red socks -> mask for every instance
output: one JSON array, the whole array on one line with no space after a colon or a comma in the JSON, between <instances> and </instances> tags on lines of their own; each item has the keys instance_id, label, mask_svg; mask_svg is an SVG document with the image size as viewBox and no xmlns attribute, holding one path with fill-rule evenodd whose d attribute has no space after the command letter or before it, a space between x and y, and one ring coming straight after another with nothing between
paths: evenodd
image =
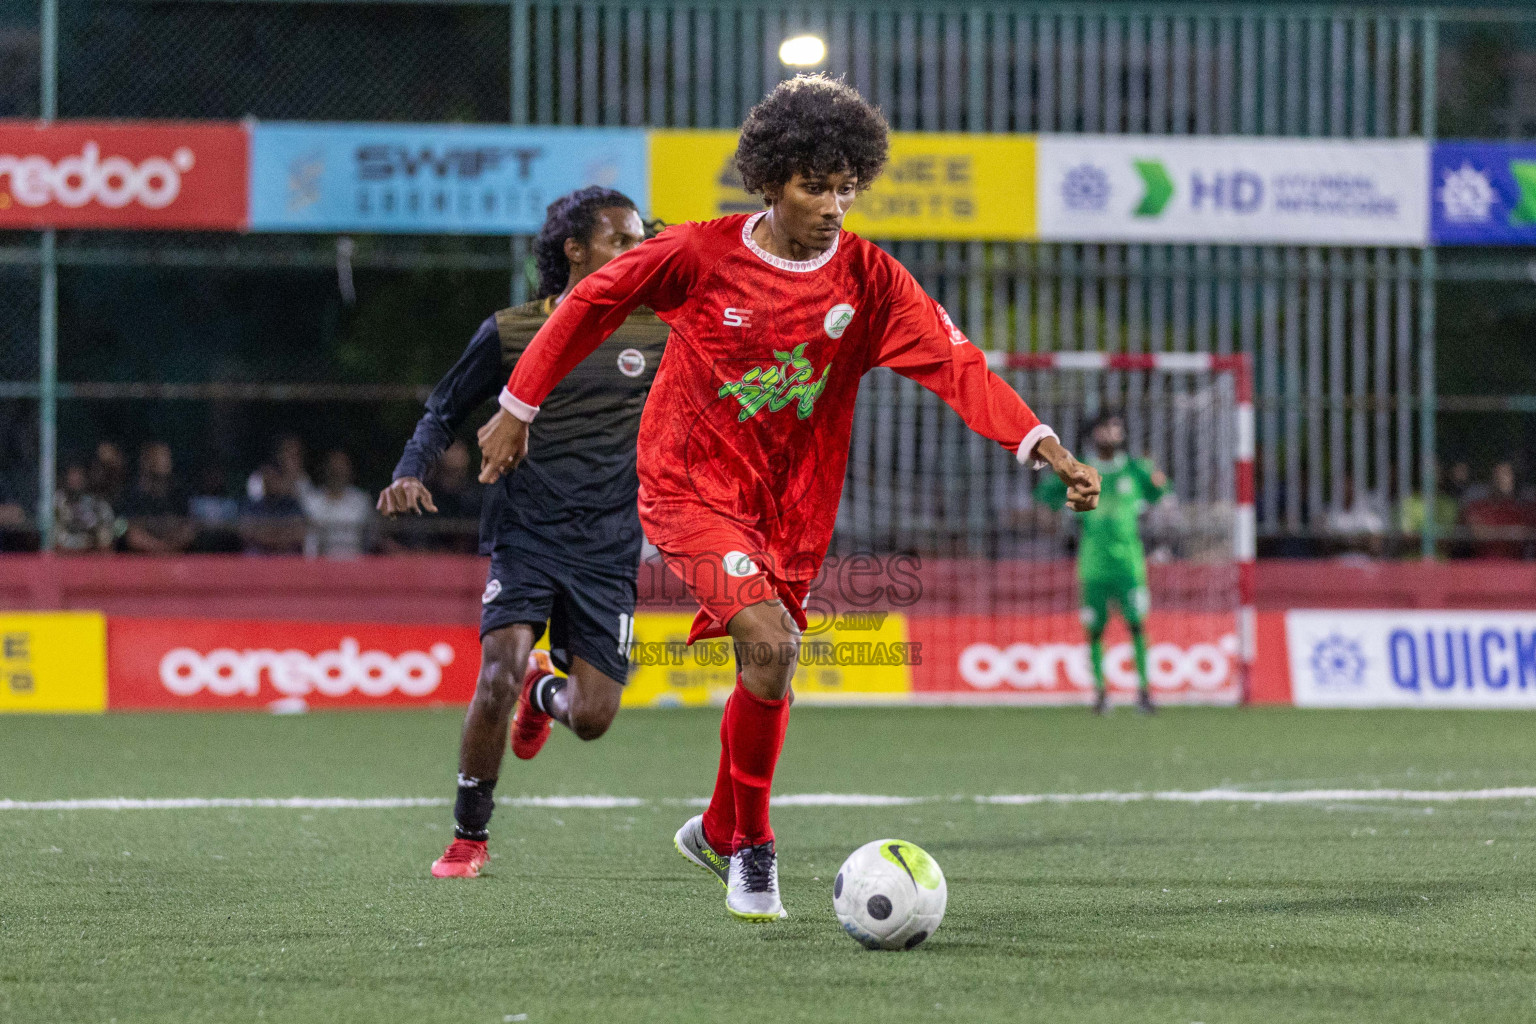
<instances>
[{"instance_id":1,"label":"red socks","mask_svg":"<svg viewBox=\"0 0 1536 1024\"><path fill-rule=\"evenodd\" d=\"M706 840L715 851L724 856L730 856L734 850L733 846L736 820L735 797L730 774L730 748L728 726L732 704L737 698L734 690L725 705L720 728L721 752L716 782L710 802L703 815L703 829Z\"/></svg>"},{"instance_id":2,"label":"red socks","mask_svg":"<svg viewBox=\"0 0 1536 1024\"><path fill-rule=\"evenodd\" d=\"M769 801L774 771L783 745L789 714L789 701L787 697L774 701L762 700L745 689L739 680L725 710L723 732L729 744L730 776L735 802L735 824L732 850L758 845L774 838L769 821Z\"/></svg>"}]
</instances>

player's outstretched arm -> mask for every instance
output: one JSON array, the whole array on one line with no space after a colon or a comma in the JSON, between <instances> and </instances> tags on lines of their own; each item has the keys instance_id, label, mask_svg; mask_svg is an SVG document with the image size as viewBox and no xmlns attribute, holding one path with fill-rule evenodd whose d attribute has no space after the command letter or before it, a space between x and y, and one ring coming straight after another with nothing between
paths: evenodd
<instances>
[{"instance_id":1,"label":"player's outstretched arm","mask_svg":"<svg viewBox=\"0 0 1536 1024\"><path fill-rule=\"evenodd\" d=\"M686 226L670 229L618 257L582 280L558 307L524 350L498 400L502 408L479 431L482 454L481 483L491 484L515 467L527 453L527 426L539 412L539 406L558 383L622 324L635 307L645 304L660 315L677 307L685 299L692 274Z\"/></svg>"}]
</instances>

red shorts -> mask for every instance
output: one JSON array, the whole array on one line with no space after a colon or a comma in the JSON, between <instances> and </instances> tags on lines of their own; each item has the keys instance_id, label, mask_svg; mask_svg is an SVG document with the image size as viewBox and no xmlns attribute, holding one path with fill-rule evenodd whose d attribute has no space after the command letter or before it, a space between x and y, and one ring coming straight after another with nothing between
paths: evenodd
<instances>
[{"instance_id":1,"label":"red shorts","mask_svg":"<svg viewBox=\"0 0 1536 1024\"><path fill-rule=\"evenodd\" d=\"M747 532L726 521L712 517L708 522L689 524L694 527L655 541L670 570L679 577L700 606L686 642L728 636L726 626L734 616L748 606L779 599L802 631L807 627L804 606L810 580L785 580L776 574L773 559L761 550L761 542L752 540Z\"/></svg>"}]
</instances>

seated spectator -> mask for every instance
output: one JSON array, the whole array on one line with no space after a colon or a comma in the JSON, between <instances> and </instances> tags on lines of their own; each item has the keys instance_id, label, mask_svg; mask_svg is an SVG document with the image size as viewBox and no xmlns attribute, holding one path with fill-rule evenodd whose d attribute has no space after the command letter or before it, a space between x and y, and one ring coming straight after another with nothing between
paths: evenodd
<instances>
[{"instance_id":1,"label":"seated spectator","mask_svg":"<svg viewBox=\"0 0 1536 1024\"><path fill-rule=\"evenodd\" d=\"M110 505L92 490L90 475L82 464L73 461L66 468L54 501L55 543L58 550L71 552L108 551L112 549L116 534L116 521Z\"/></svg>"},{"instance_id":2,"label":"seated spectator","mask_svg":"<svg viewBox=\"0 0 1536 1024\"><path fill-rule=\"evenodd\" d=\"M291 477L269 463L258 471L261 477L261 498L247 500L241 508L239 528L247 554L297 554L303 550L305 538L304 510L294 492L294 483Z\"/></svg>"},{"instance_id":3,"label":"seated spectator","mask_svg":"<svg viewBox=\"0 0 1536 1024\"><path fill-rule=\"evenodd\" d=\"M1371 494L1361 495L1357 492L1354 478L1345 476L1343 502L1341 506L1330 509L1325 519L1325 528L1332 537L1336 553L1341 556L1360 555L1375 557L1382 555L1388 520L1386 510Z\"/></svg>"},{"instance_id":4,"label":"seated spectator","mask_svg":"<svg viewBox=\"0 0 1536 1024\"><path fill-rule=\"evenodd\" d=\"M1456 495L1466 489L1465 480L1459 483L1454 473L1439 475L1440 489L1432 504L1433 526L1443 554L1449 553L1451 557L1461 557L1457 542L1450 540L1457 528L1460 511ZM1399 503L1397 522L1399 532L1403 535L1399 540L1398 552L1413 557L1419 557L1418 537L1422 534L1425 524L1426 504L1421 494L1414 492L1404 496Z\"/></svg>"},{"instance_id":5,"label":"seated spectator","mask_svg":"<svg viewBox=\"0 0 1536 1024\"><path fill-rule=\"evenodd\" d=\"M240 511L239 502L227 493L225 469L216 462L211 461L205 464L199 474L196 492L188 501L189 513L197 533L191 550L202 553L239 552L242 547L237 527Z\"/></svg>"},{"instance_id":6,"label":"seated spectator","mask_svg":"<svg viewBox=\"0 0 1536 1024\"><path fill-rule=\"evenodd\" d=\"M1494 466L1488 496L1468 502L1463 508L1461 517L1472 533L1474 557L1483 558L1519 558L1523 556L1532 528L1536 526L1536 507L1519 499L1513 462L1503 461Z\"/></svg>"},{"instance_id":7,"label":"seated spectator","mask_svg":"<svg viewBox=\"0 0 1536 1024\"><path fill-rule=\"evenodd\" d=\"M121 510L126 526L122 540L124 550L139 553L168 554L186 551L195 536L195 529L187 519L188 505L184 492L173 476L174 463L170 447L163 442L154 441L143 444L139 453L137 478L125 498Z\"/></svg>"},{"instance_id":8,"label":"seated spectator","mask_svg":"<svg viewBox=\"0 0 1536 1024\"><path fill-rule=\"evenodd\" d=\"M90 490L114 508L120 505L125 491L128 472L126 459L119 445L109 441L98 442L88 477Z\"/></svg>"},{"instance_id":9,"label":"seated spectator","mask_svg":"<svg viewBox=\"0 0 1536 1024\"><path fill-rule=\"evenodd\" d=\"M457 520L441 532L434 546L441 550L474 553L478 550L478 525L483 506L485 489L478 481L469 448L463 442L455 442L444 453L433 473L431 489L440 515L444 520Z\"/></svg>"},{"instance_id":10,"label":"seated spectator","mask_svg":"<svg viewBox=\"0 0 1536 1024\"><path fill-rule=\"evenodd\" d=\"M367 495L353 484L353 468L349 457L343 451L335 450L327 454L324 464L321 487L312 491L301 500L309 524L303 547L307 557L356 558L367 551L369 529L372 520L373 506Z\"/></svg>"},{"instance_id":11,"label":"seated spectator","mask_svg":"<svg viewBox=\"0 0 1536 1024\"><path fill-rule=\"evenodd\" d=\"M314 490L314 486L305 468L305 448L302 439L293 434L287 434L278 438L273 450L273 460L269 465L251 473L247 481L247 496L252 502L263 498L265 469L270 468L286 479L290 493L302 502Z\"/></svg>"},{"instance_id":12,"label":"seated spectator","mask_svg":"<svg viewBox=\"0 0 1536 1024\"><path fill-rule=\"evenodd\" d=\"M0 533L23 530L27 527L29 518L27 510L15 488L10 484L5 474L0 473Z\"/></svg>"}]
</instances>

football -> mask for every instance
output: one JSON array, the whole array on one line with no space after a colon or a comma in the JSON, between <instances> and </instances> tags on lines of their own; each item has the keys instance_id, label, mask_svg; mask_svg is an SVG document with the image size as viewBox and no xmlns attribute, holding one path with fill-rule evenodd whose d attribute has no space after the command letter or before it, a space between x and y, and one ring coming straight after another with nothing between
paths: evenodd
<instances>
[{"instance_id":1,"label":"football","mask_svg":"<svg viewBox=\"0 0 1536 1024\"><path fill-rule=\"evenodd\" d=\"M883 839L863 845L849 856L836 875L833 888L834 908L838 920L849 935L869 949L901 950L914 948L931 936L944 918L948 887L938 863L916 844L896 839Z\"/></svg>"}]
</instances>

